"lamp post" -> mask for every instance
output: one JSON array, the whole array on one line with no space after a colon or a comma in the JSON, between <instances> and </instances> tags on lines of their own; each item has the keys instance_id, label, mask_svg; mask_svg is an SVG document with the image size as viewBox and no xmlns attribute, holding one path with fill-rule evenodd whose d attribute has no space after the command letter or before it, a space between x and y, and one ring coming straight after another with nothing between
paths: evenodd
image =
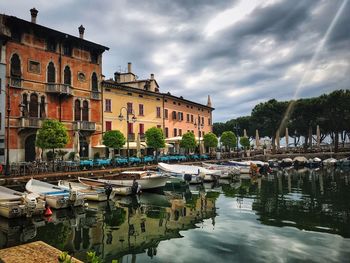
<instances>
[{"instance_id":1,"label":"lamp post","mask_svg":"<svg viewBox=\"0 0 350 263\"><path fill-rule=\"evenodd\" d=\"M126 112L127 131L127 161L128 165L130 164L129 159L130 158L129 151L129 126L130 120L133 124L134 123L138 120L137 119L135 115L132 110L130 112L126 107L122 107L120 110L120 115L119 113L118 119L121 121L125 120L125 118L122 113L123 108ZM131 121L130 119L130 115L132 115Z\"/></svg>"},{"instance_id":2,"label":"lamp post","mask_svg":"<svg viewBox=\"0 0 350 263\"><path fill-rule=\"evenodd\" d=\"M238 133L240 129L241 128L237 125L239 124L235 124L235 126L233 127L235 131L236 137L236 142L237 156L238 158L238 143L239 137Z\"/></svg>"},{"instance_id":3,"label":"lamp post","mask_svg":"<svg viewBox=\"0 0 350 263\"><path fill-rule=\"evenodd\" d=\"M196 129L198 125L198 132L199 144L199 154L201 157L201 129L202 131L204 127L204 123L199 124L199 120L198 123L197 125L197 123L195 119L194 126Z\"/></svg>"}]
</instances>

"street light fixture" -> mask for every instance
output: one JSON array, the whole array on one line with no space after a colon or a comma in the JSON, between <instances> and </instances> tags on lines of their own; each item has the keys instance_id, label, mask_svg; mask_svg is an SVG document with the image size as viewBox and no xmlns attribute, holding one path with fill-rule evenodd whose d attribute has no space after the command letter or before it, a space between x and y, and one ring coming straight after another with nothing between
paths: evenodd
<instances>
[{"instance_id":1,"label":"street light fixture","mask_svg":"<svg viewBox=\"0 0 350 263\"><path fill-rule=\"evenodd\" d=\"M198 131L199 145L199 154L201 157L201 132L199 131L203 130L204 127L204 123L199 124L199 120L197 125L197 123L195 119L194 126L196 129L198 125Z\"/></svg>"},{"instance_id":2,"label":"street light fixture","mask_svg":"<svg viewBox=\"0 0 350 263\"><path fill-rule=\"evenodd\" d=\"M122 107L120 110L120 113L118 117L119 121L121 121L126 120L126 121L127 123L127 161L128 165L130 164L129 159L130 159L129 146L129 122L134 123L138 120L137 119L135 115L131 109L131 113L126 107ZM126 112L126 119L125 118L122 113L123 108ZM131 119L130 120L130 115L132 115Z\"/></svg>"}]
</instances>

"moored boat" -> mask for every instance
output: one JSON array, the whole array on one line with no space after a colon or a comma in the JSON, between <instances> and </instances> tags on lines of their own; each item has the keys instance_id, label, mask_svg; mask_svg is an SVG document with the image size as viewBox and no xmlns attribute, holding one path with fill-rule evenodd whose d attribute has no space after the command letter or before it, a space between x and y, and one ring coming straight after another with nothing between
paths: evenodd
<instances>
[{"instance_id":1,"label":"moored boat","mask_svg":"<svg viewBox=\"0 0 350 263\"><path fill-rule=\"evenodd\" d=\"M202 163L203 167L209 170L218 170L222 172L219 174L219 178L222 179L232 178L234 176L239 175L240 171L240 169L234 166L223 165L208 163Z\"/></svg>"},{"instance_id":2,"label":"moored boat","mask_svg":"<svg viewBox=\"0 0 350 263\"><path fill-rule=\"evenodd\" d=\"M110 197L112 198L116 195L121 195L126 196L124 195L129 195L133 194L132 187L130 186L123 186L112 184L114 183L107 182L105 182L109 180L95 179L80 177L78 177L79 182L84 185L90 187L92 187L96 189L105 189L109 184L112 188L112 191Z\"/></svg>"},{"instance_id":3,"label":"moored boat","mask_svg":"<svg viewBox=\"0 0 350 263\"><path fill-rule=\"evenodd\" d=\"M65 180L59 180L58 185L58 186L63 188L67 190L72 190L77 191L83 195L86 200L95 201L106 201L107 199L107 195L105 189L93 187L94 186L88 186L81 183L67 181Z\"/></svg>"},{"instance_id":4,"label":"moored boat","mask_svg":"<svg viewBox=\"0 0 350 263\"><path fill-rule=\"evenodd\" d=\"M25 216L29 217L35 214L42 214L45 209L45 201L41 199L37 195L33 194L22 193L2 186L0 186L0 215L9 218L13 218Z\"/></svg>"},{"instance_id":5,"label":"moored boat","mask_svg":"<svg viewBox=\"0 0 350 263\"><path fill-rule=\"evenodd\" d=\"M46 202L49 206L56 209L65 208L71 206L80 206L84 204L84 196L78 192L73 190L67 190L61 187L48 183L33 179L30 179L26 185L26 190L31 193L35 193L41 196Z\"/></svg>"}]
</instances>

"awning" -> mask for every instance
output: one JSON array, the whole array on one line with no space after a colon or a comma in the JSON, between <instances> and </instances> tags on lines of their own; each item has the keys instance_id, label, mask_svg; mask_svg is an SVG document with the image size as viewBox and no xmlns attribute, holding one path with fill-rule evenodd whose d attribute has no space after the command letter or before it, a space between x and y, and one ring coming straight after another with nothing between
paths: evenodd
<instances>
[{"instance_id":1,"label":"awning","mask_svg":"<svg viewBox=\"0 0 350 263\"><path fill-rule=\"evenodd\" d=\"M97 144L99 145L92 146L92 148L106 148L106 146L102 144Z\"/></svg>"},{"instance_id":2,"label":"awning","mask_svg":"<svg viewBox=\"0 0 350 263\"><path fill-rule=\"evenodd\" d=\"M129 149L137 149L137 142L129 142ZM141 149L145 149L147 147L145 143L140 143L140 147ZM127 143L125 143L123 147L123 149L127 149Z\"/></svg>"},{"instance_id":3,"label":"awning","mask_svg":"<svg viewBox=\"0 0 350 263\"><path fill-rule=\"evenodd\" d=\"M177 142L182 140L182 136L179 136L175 137L167 138L164 140L168 143L171 142L169 143L173 142Z\"/></svg>"}]
</instances>

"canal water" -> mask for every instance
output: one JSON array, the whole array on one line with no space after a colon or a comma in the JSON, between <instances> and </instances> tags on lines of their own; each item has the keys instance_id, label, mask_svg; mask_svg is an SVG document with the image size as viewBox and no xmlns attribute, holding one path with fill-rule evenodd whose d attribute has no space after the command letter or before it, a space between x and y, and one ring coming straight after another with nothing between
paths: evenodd
<instances>
[{"instance_id":1,"label":"canal water","mask_svg":"<svg viewBox=\"0 0 350 263\"><path fill-rule=\"evenodd\" d=\"M47 218L20 219L16 220L0 219L0 247L3 248L34 241L41 240L84 261L87 251L94 251L106 262L163 262L350 262L350 172L342 170L317 170L303 169L278 171L266 178L258 179L242 178L237 181L221 181L217 184L206 184L202 186L176 187L170 185L161 193L144 193L138 197L127 197L107 202L91 203L85 208L54 211L53 217Z\"/></svg>"}]
</instances>

